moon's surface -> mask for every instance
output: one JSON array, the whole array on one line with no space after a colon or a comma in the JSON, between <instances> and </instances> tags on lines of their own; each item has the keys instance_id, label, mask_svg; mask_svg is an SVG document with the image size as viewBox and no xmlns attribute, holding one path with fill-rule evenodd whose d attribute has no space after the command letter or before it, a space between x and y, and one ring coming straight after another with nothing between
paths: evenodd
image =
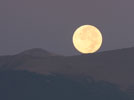
<instances>
[{"instance_id":1,"label":"moon's surface","mask_svg":"<svg viewBox=\"0 0 134 100\"><path fill-rule=\"evenodd\" d=\"M74 32L73 39L73 43L75 48L80 52L86 54L90 53L94 53L98 51L102 44L102 40L103 41L101 32L94 26L90 25L84 25L82 26L75 30L77 31Z\"/></svg>"}]
</instances>

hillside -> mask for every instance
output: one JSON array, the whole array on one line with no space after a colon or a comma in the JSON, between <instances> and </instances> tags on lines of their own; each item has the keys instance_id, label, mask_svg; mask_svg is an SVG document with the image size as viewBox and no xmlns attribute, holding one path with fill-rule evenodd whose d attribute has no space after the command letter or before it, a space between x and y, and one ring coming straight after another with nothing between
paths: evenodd
<instances>
[{"instance_id":1,"label":"hillside","mask_svg":"<svg viewBox=\"0 0 134 100\"><path fill-rule=\"evenodd\" d=\"M119 89L117 86L108 82L98 81L90 81L88 82L83 80L82 81L80 77L78 82L76 79L73 79L73 80L67 77L59 75L54 74L52 75L40 75L38 74L25 71L15 71L9 70L7 71L0 71L0 98L3 100L129 100L129 98L127 94Z\"/></svg>"},{"instance_id":2,"label":"hillside","mask_svg":"<svg viewBox=\"0 0 134 100\"><path fill-rule=\"evenodd\" d=\"M134 78L133 80L134 72L134 60L133 62L134 56L134 48L128 48L124 49L114 50L109 51L101 52L93 54L86 55L72 56L67 57L63 56L54 55L46 51L41 49L42 50L38 49L28 50L22 53L20 53L16 55L8 56L4 56L0 57L0 68L4 70L11 69L21 70L25 70L38 73L45 74L57 73L73 77L74 76L79 76L77 77L84 76L90 76L98 80L103 80L111 82L117 84L121 86L121 88L125 88L134 85ZM34 54L33 52L34 50Z\"/></svg>"}]
</instances>

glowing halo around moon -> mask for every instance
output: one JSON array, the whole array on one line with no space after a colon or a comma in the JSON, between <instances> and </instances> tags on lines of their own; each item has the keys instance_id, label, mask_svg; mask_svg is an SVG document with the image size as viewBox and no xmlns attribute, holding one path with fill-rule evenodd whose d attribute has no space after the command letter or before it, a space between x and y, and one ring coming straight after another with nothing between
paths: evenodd
<instances>
[{"instance_id":1,"label":"glowing halo around moon","mask_svg":"<svg viewBox=\"0 0 134 100\"><path fill-rule=\"evenodd\" d=\"M94 26L90 25L84 25L82 26L81 26L77 29L76 30L74 33L73 37L72 41L73 40L74 47L80 52L86 54L90 53L94 53L98 51L100 48L102 44L103 39L102 36L101 32Z\"/></svg>"}]
</instances>

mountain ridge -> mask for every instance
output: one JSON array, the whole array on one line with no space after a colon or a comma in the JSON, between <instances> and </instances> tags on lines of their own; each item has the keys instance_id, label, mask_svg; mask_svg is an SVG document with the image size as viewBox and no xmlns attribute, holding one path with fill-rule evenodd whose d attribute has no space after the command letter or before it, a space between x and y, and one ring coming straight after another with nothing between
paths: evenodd
<instances>
[{"instance_id":1,"label":"mountain ridge","mask_svg":"<svg viewBox=\"0 0 134 100\"><path fill-rule=\"evenodd\" d=\"M31 54L39 54L37 53L30 53L30 57L29 55L29 51L31 50L26 50L26 51L22 53L20 53L16 55L10 56L0 57L0 68L5 70L8 69L23 70L27 70L32 72L36 72L42 74L46 74L57 73L70 76L91 76L96 79L99 80L104 80L118 84L123 87L126 87L134 85L134 81L133 79L134 73L133 75L134 69L134 60L133 62L134 56L134 47L130 48L128 48L115 50L100 52L92 54L81 55L73 56L56 56L58 55L52 56L47 52L43 50L43 53L48 54L47 56L39 56L37 55L31 56ZM42 51L42 49L36 49L35 51L37 50ZM28 52L28 56L26 52ZM22 55L24 56L19 56Z\"/></svg>"},{"instance_id":2,"label":"mountain ridge","mask_svg":"<svg viewBox=\"0 0 134 100\"><path fill-rule=\"evenodd\" d=\"M26 55L38 57L53 56L57 56L59 55L49 52L48 51L41 48L31 48L33 49L29 49L24 51L17 54L15 55Z\"/></svg>"}]
</instances>

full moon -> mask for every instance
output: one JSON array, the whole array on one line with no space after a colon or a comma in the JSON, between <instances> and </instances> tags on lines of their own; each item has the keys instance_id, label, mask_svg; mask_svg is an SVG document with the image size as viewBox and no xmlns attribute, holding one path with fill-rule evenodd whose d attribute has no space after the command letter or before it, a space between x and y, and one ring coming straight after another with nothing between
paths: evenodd
<instances>
[{"instance_id":1,"label":"full moon","mask_svg":"<svg viewBox=\"0 0 134 100\"><path fill-rule=\"evenodd\" d=\"M77 29L76 30L74 33L73 37L72 41L73 40L74 47L80 52L86 54L90 53L94 53L98 51L100 48L102 44L102 35L100 31L95 26L89 25L84 25L82 26Z\"/></svg>"}]
</instances>

